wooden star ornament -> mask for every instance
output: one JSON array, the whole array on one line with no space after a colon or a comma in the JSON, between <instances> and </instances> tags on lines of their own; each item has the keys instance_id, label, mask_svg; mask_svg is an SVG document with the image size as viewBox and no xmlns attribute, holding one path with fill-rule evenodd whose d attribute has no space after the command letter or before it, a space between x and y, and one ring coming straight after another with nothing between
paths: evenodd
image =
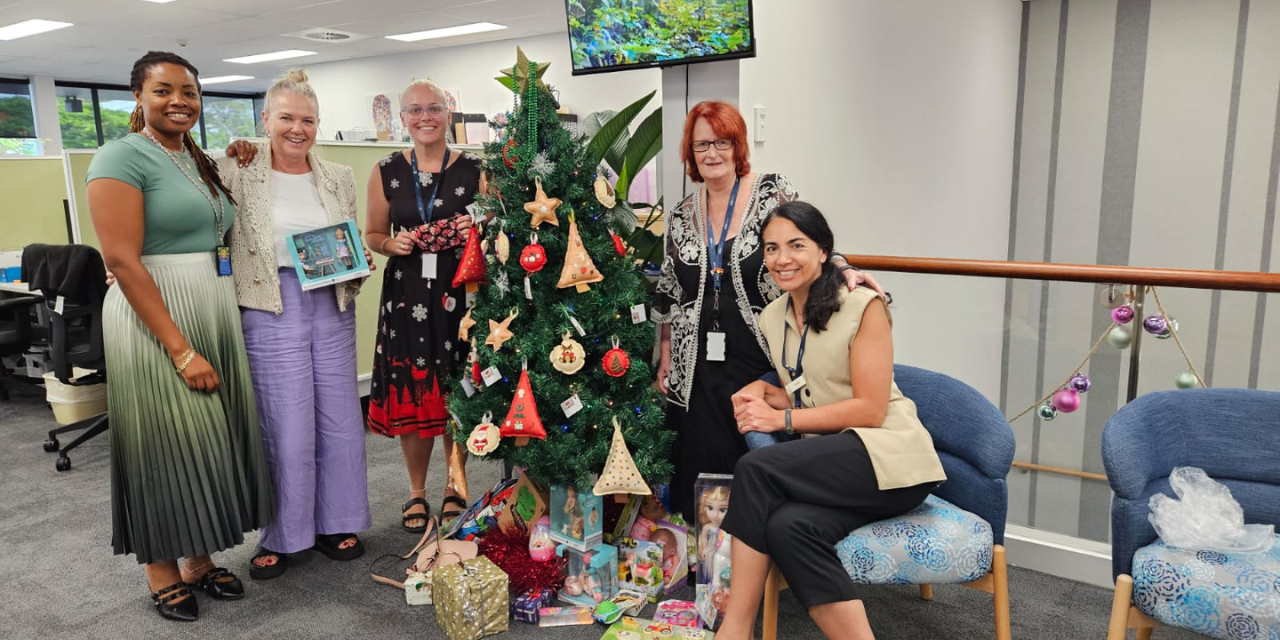
<instances>
[{"instance_id":1,"label":"wooden star ornament","mask_svg":"<svg viewBox=\"0 0 1280 640\"><path fill-rule=\"evenodd\" d=\"M530 61L518 45L517 50L517 62L513 67L500 70L502 74L513 81L521 94L526 93L528 86ZM534 77L537 89L548 89L542 78L550 63L536 63Z\"/></svg>"},{"instance_id":2,"label":"wooden star ornament","mask_svg":"<svg viewBox=\"0 0 1280 640\"><path fill-rule=\"evenodd\" d=\"M540 179L535 177L536 190L535 199L523 205L525 210L532 216L531 227L536 228L543 222L548 222L554 226L560 226L556 215L556 209L562 204L562 200L555 198L549 198L544 191Z\"/></svg>"},{"instance_id":3,"label":"wooden star ornament","mask_svg":"<svg viewBox=\"0 0 1280 640\"><path fill-rule=\"evenodd\" d=\"M494 320L489 320L490 330L489 334L485 341L486 345L493 347L495 353L499 351L504 343L514 337L509 327L510 323L518 316L518 310L513 310L511 314L505 318L501 323Z\"/></svg>"}]
</instances>

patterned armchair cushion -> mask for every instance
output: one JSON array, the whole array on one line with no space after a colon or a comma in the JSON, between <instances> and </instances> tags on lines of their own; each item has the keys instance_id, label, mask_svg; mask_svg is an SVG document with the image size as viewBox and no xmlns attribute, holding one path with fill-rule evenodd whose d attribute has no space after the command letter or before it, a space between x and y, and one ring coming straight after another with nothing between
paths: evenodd
<instances>
[{"instance_id":1,"label":"patterned armchair cushion","mask_svg":"<svg viewBox=\"0 0 1280 640\"><path fill-rule=\"evenodd\" d=\"M1198 551L1170 548L1160 540L1139 549L1133 559L1134 603L1141 611L1164 624L1193 631L1214 638L1226 640L1280 640L1280 539L1268 554L1227 554L1211 551Z\"/></svg>"},{"instance_id":2,"label":"patterned armchair cushion","mask_svg":"<svg viewBox=\"0 0 1280 640\"><path fill-rule=\"evenodd\" d=\"M993 536L991 526L976 515L963 510L935 495L930 495L921 506L902 516L879 521L860 527L835 546L847 573L859 584L940 584L969 582L980 578L990 570L993 550Z\"/></svg>"}]
</instances>

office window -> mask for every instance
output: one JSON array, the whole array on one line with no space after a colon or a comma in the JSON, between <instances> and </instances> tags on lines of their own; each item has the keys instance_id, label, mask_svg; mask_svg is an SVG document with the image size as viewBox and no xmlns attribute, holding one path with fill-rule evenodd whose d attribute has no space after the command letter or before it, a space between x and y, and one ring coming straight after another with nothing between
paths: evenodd
<instances>
[{"instance_id":1,"label":"office window","mask_svg":"<svg viewBox=\"0 0 1280 640\"><path fill-rule=\"evenodd\" d=\"M0 155L37 155L41 153L39 141L36 135L35 120L28 81L22 80L10 80L0 79Z\"/></svg>"},{"instance_id":2,"label":"office window","mask_svg":"<svg viewBox=\"0 0 1280 640\"><path fill-rule=\"evenodd\" d=\"M205 149L224 149L234 137L252 137L256 135L257 127L257 119L254 109L255 100L252 96L238 97L213 96L206 94L203 99L203 127L205 138Z\"/></svg>"},{"instance_id":3,"label":"office window","mask_svg":"<svg viewBox=\"0 0 1280 640\"><path fill-rule=\"evenodd\" d=\"M56 86L56 94L58 101L59 121L64 149L95 149L99 146L98 142L99 136L97 123L95 117L96 106L92 89L80 87Z\"/></svg>"},{"instance_id":4,"label":"office window","mask_svg":"<svg viewBox=\"0 0 1280 640\"><path fill-rule=\"evenodd\" d=\"M97 92L100 108L100 115L102 126L103 143L125 137L129 132L129 124L130 118L137 104L132 93L126 90L100 89Z\"/></svg>"}]
</instances>

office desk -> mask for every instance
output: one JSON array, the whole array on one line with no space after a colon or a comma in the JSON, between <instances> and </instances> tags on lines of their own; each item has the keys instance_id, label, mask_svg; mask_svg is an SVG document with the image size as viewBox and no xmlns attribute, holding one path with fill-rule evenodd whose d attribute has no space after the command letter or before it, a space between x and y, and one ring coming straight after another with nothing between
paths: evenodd
<instances>
[{"instance_id":1,"label":"office desk","mask_svg":"<svg viewBox=\"0 0 1280 640\"><path fill-rule=\"evenodd\" d=\"M9 293L34 296L38 297L42 295L39 291L31 291L26 283L18 282L0 282L0 293Z\"/></svg>"}]
</instances>

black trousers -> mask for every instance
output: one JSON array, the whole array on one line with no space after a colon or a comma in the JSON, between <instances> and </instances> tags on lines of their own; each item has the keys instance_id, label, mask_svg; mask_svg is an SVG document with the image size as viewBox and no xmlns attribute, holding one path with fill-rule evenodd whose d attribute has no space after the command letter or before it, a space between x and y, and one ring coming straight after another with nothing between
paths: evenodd
<instances>
[{"instance_id":1,"label":"black trousers","mask_svg":"<svg viewBox=\"0 0 1280 640\"><path fill-rule=\"evenodd\" d=\"M937 483L931 483L881 492L868 454L860 437L850 431L763 447L746 455L736 465L729 506L722 528L755 550L772 557L799 601L806 609L817 605L858 599L856 587L844 569L833 546L859 526L908 512L922 503Z\"/></svg>"}]
</instances>

